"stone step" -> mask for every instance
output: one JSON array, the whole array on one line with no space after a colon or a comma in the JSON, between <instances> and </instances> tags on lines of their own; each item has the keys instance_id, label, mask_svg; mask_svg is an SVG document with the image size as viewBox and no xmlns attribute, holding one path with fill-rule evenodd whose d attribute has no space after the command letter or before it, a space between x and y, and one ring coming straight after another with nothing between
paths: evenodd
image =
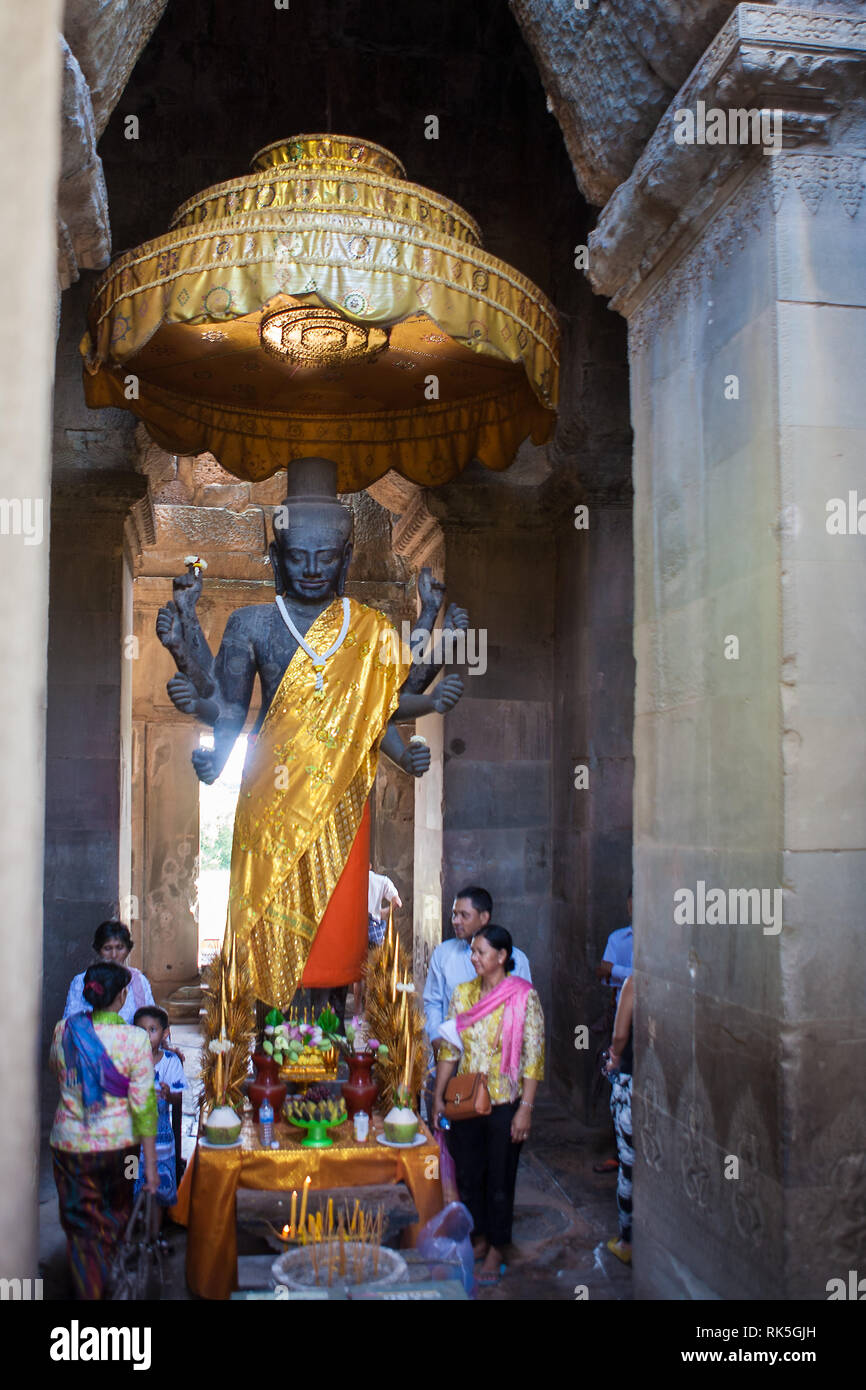
<instances>
[{"instance_id":1,"label":"stone step","mask_svg":"<svg viewBox=\"0 0 866 1390\"><path fill-rule=\"evenodd\" d=\"M204 998L204 992L200 984L194 982L180 987L165 999L163 1005L168 1013L170 1022L177 1024L186 1023L197 1024L203 1012Z\"/></svg>"},{"instance_id":2,"label":"stone step","mask_svg":"<svg viewBox=\"0 0 866 1390\"><path fill-rule=\"evenodd\" d=\"M198 1025L204 1010L200 1007L193 1004L186 1005L169 1002L166 1009L171 1024L185 1024Z\"/></svg>"},{"instance_id":3,"label":"stone step","mask_svg":"<svg viewBox=\"0 0 866 1390\"><path fill-rule=\"evenodd\" d=\"M193 1001L200 1002L204 993L204 989L200 983L190 983L182 986L175 990L168 998L172 1001L182 1002Z\"/></svg>"}]
</instances>

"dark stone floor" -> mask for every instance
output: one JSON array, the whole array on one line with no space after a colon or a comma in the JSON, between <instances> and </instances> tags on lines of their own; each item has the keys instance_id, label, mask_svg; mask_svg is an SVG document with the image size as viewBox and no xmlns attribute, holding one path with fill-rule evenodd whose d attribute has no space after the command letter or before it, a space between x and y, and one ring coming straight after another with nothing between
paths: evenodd
<instances>
[{"instance_id":1,"label":"dark stone floor","mask_svg":"<svg viewBox=\"0 0 866 1390\"><path fill-rule=\"evenodd\" d=\"M606 1250L606 1241L616 1233L615 1174L602 1176L592 1173L593 1162L614 1152L610 1130L586 1128L542 1092L535 1112L533 1137L524 1149L518 1177L513 1246L506 1274L496 1287L479 1290L478 1297L482 1301L572 1300L582 1296L596 1302L631 1299L631 1272ZM63 1300L69 1297L64 1238L59 1222L49 1152L45 1141L40 1168L40 1271L45 1299ZM242 1284L245 1270L267 1269L269 1249L264 1223L281 1226L287 1215L280 1194L241 1192L238 1198L238 1249ZM186 1071L191 1085L185 1101L184 1154L192 1150L197 1119L194 1100L198 1087L198 1032L192 1028L174 1027L173 1040L186 1054ZM164 1260L164 1300L190 1299L184 1276L186 1231L170 1224L165 1227L172 1253ZM393 1189L392 1227L395 1244L405 1217L406 1198L401 1189Z\"/></svg>"}]
</instances>

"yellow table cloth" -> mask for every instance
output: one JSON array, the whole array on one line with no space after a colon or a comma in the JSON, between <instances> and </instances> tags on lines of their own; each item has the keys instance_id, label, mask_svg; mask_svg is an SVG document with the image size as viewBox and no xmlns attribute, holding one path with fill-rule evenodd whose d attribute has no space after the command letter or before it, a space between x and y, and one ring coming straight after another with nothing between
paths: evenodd
<instances>
[{"instance_id":1,"label":"yellow table cloth","mask_svg":"<svg viewBox=\"0 0 866 1390\"><path fill-rule=\"evenodd\" d=\"M415 1203L421 1227L443 1207L438 1146L422 1124L428 1142L411 1149L391 1148L378 1143L375 1136L383 1131L381 1118L373 1115L368 1142L356 1144L349 1124L333 1132L334 1146L324 1149L302 1148L303 1131L278 1121L273 1130L280 1149L263 1149L250 1116L244 1120L239 1147L224 1150L196 1147L178 1190L178 1204L171 1210L172 1219L188 1227L186 1273L190 1290L199 1297L226 1300L237 1285L236 1194L238 1187L270 1191L299 1191L309 1173L313 1190L405 1183Z\"/></svg>"}]
</instances>

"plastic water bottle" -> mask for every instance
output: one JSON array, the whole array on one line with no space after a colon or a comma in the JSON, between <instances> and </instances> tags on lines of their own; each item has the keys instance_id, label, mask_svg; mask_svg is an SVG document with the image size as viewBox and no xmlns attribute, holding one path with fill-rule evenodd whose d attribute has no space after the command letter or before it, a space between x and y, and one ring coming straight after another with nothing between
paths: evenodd
<instances>
[{"instance_id":1,"label":"plastic water bottle","mask_svg":"<svg viewBox=\"0 0 866 1390\"><path fill-rule=\"evenodd\" d=\"M268 1100L264 1099L259 1107L259 1129L261 1145L266 1148L270 1148L274 1137L273 1133L274 1111Z\"/></svg>"}]
</instances>

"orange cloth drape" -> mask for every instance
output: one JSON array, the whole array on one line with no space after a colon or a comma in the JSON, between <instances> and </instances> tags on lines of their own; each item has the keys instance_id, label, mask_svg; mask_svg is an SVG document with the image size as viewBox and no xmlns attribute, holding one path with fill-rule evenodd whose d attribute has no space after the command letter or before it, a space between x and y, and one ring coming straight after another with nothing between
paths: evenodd
<instances>
[{"instance_id":1,"label":"orange cloth drape","mask_svg":"<svg viewBox=\"0 0 866 1390\"><path fill-rule=\"evenodd\" d=\"M237 1286L236 1194L238 1187L259 1190L300 1191L309 1173L313 1190L404 1183L410 1191L423 1227L443 1206L438 1147L433 1140L412 1149L389 1148L376 1142L375 1134L381 1132L381 1118L373 1116L369 1141L362 1145L356 1144L347 1125L346 1136L327 1149L304 1149L289 1126L277 1122L274 1132L280 1143L279 1150L262 1149L250 1118L244 1122L241 1147L222 1151L197 1147L178 1190L178 1201L171 1213L174 1220L188 1227L186 1274L190 1290L199 1297L225 1300Z\"/></svg>"},{"instance_id":2,"label":"orange cloth drape","mask_svg":"<svg viewBox=\"0 0 866 1390\"><path fill-rule=\"evenodd\" d=\"M305 966L301 982L303 987L316 988L349 984L360 979L367 952L368 938L368 890L370 859L370 810L368 801L347 861L318 929Z\"/></svg>"}]
</instances>

